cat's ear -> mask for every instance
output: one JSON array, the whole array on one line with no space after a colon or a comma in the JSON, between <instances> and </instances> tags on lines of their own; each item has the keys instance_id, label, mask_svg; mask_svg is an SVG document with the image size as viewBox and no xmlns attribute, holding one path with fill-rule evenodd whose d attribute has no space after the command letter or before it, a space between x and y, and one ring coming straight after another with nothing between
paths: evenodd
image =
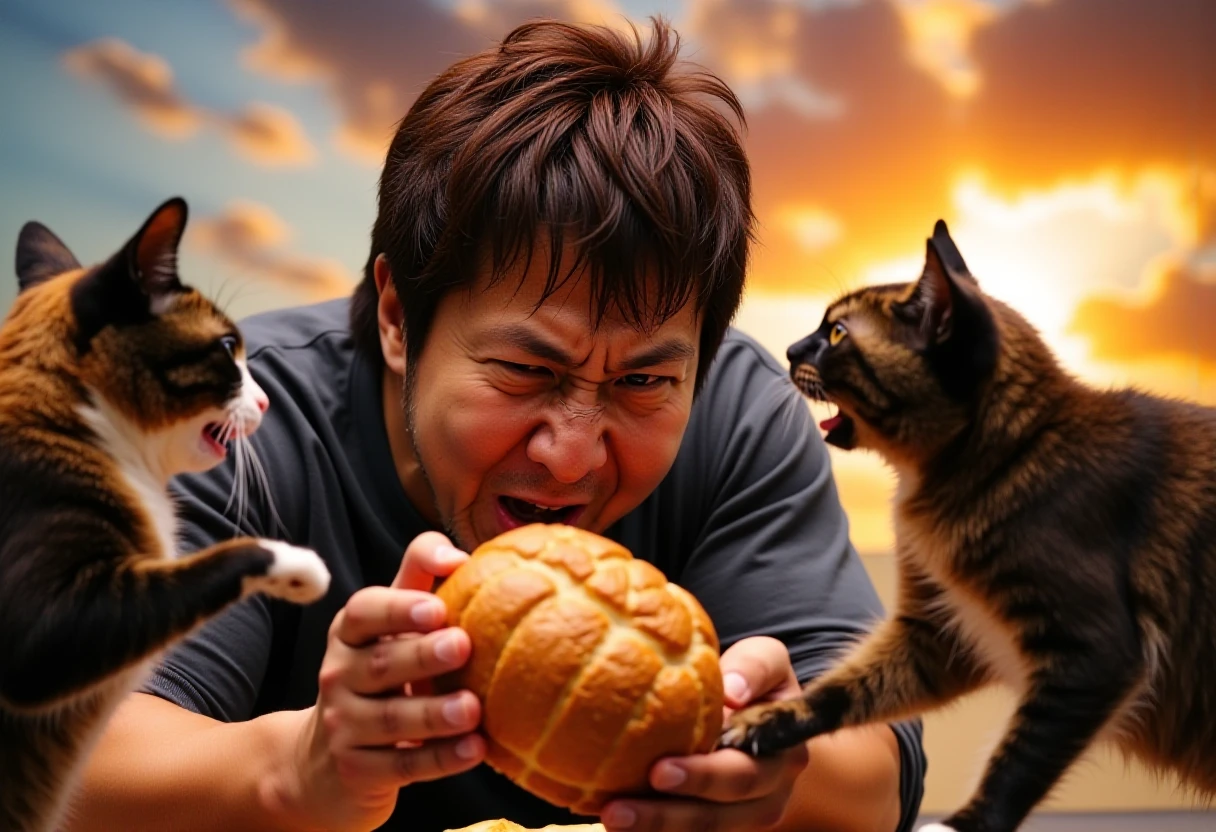
<instances>
[{"instance_id":1,"label":"cat's ear","mask_svg":"<svg viewBox=\"0 0 1216 832\"><path fill-rule=\"evenodd\" d=\"M15 267L19 288L19 293L58 275L81 268L80 264L65 244L52 232L39 222L32 221L25 224L19 233L15 259Z\"/></svg>"},{"instance_id":2,"label":"cat's ear","mask_svg":"<svg viewBox=\"0 0 1216 832\"><path fill-rule=\"evenodd\" d=\"M174 197L156 208L124 249L127 275L149 300L154 314L158 313L170 297L184 290L178 274L177 265L178 248L185 229L188 214L186 202L181 197Z\"/></svg>"},{"instance_id":3,"label":"cat's ear","mask_svg":"<svg viewBox=\"0 0 1216 832\"><path fill-rule=\"evenodd\" d=\"M964 280L973 283L977 282L970 272L959 250L950 235L945 220L939 219L935 223L933 236L928 240L928 249L944 272L955 281Z\"/></svg>"},{"instance_id":4,"label":"cat's ear","mask_svg":"<svg viewBox=\"0 0 1216 832\"><path fill-rule=\"evenodd\" d=\"M957 303L966 301L967 291L959 284L964 281L975 283L960 253L950 236L945 222L939 219L935 225L933 236L927 240L925 265L922 275L905 304L909 312L918 320L922 336L927 344L941 344L949 339L953 331Z\"/></svg>"}]
</instances>

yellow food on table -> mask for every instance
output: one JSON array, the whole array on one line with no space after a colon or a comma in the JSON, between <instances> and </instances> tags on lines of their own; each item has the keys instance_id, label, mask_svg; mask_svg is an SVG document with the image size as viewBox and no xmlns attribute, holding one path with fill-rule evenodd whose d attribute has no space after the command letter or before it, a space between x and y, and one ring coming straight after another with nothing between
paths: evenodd
<instances>
[{"instance_id":1,"label":"yellow food on table","mask_svg":"<svg viewBox=\"0 0 1216 832\"><path fill-rule=\"evenodd\" d=\"M535 524L511 530L481 545L436 591L449 609L449 623L467 630L473 649L465 668L435 680L440 692L467 688L481 698L489 764L524 788L554 804L593 815L614 795L645 793L650 766L661 757L707 752L714 747L721 731L723 696L716 632L707 614L691 594L666 579L662 572L606 538L568 526Z\"/></svg>"},{"instance_id":2,"label":"yellow food on table","mask_svg":"<svg viewBox=\"0 0 1216 832\"><path fill-rule=\"evenodd\" d=\"M605 832L605 827L601 824L549 825L539 829L530 829L508 820L498 819L484 821L458 829L449 829L444 832Z\"/></svg>"}]
</instances>

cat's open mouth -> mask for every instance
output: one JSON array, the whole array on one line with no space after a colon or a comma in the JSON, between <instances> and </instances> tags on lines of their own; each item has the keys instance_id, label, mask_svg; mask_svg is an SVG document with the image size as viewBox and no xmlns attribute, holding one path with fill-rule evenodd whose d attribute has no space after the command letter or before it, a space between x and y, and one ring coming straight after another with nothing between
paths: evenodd
<instances>
[{"instance_id":1,"label":"cat's open mouth","mask_svg":"<svg viewBox=\"0 0 1216 832\"><path fill-rule=\"evenodd\" d=\"M820 422L819 427L826 432L824 438L825 442L845 450L852 450L856 445L856 431L854 419L838 410L837 414Z\"/></svg>"},{"instance_id":2,"label":"cat's open mouth","mask_svg":"<svg viewBox=\"0 0 1216 832\"><path fill-rule=\"evenodd\" d=\"M837 414L819 423L820 429L827 431L823 441L845 450L852 450L856 445L856 429L853 419L839 410ZM806 363L797 363L791 369L791 378L797 388L810 400L827 403L831 401L825 389L819 372L811 365Z\"/></svg>"},{"instance_id":3,"label":"cat's open mouth","mask_svg":"<svg viewBox=\"0 0 1216 832\"><path fill-rule=\"evenodd\" d=\"M204 446L213 453L222 458L226 455L225 440L230 437L231 433L226 422L212 422L205 425L201 433L201 438Z\"/></svg>"}]
</instances>

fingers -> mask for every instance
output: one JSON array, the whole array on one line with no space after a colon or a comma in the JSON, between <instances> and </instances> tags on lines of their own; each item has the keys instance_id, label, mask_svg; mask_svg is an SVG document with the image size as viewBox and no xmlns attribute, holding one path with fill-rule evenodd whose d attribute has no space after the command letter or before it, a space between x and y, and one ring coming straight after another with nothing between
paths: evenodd
<instances>
[{"instance_id":1,"label":"fingers","mask_svg":"<svg viewBox=\"0 0 1216 832\"><path fill-rule=\"evenodd\" d=\"M356 696L322 709L321 718L331 738L331 744L338 748L363 749L374 746L390 746L400 742L420 742L431 739L457 736L475 729L481 717L480 702L471 692L462 691L446 696L400 696L372 697Z\"/></svg>"},{"instance_id":2,"label":"fingers","mask_svg":"<svg viewBox=\"0 0 1216 832\"><path fill-rule=\"evenodd\" d=\"M345 644L354 647L365 645L382 636L391 636L408 632L427 632L441 626L447 617L443 602L429 593L376 586L364 588L352 595L345 606L335 617L330 628L331 641L335 636Z\"/></svg>"},{"instance_id":3,"label":"fingers","mask_svg":"<svg viewBox=\"0 0 1216 832\"><path fill-rule=\"evenodd\" d=\"M448 576L461 564L468 559L468 554L454 547L447 537L437 532L426 532L415 537L407 547L398 572L391 584L392 588L419 590L429 592L433 589L435 579Z\"/></svg>"},{"instance_id":4,"label":"fingers","mask_svg":"<svg viewBox=\"0 0 1216 832\"><path fill-rule=\"evenodd\" d=\"M359 784L361 789L394 788L414 782L439 779L466 771L478 765L485 757L485 742L479 735L469 734L459 738L437 740L415 747L376 749L351 749L338 758L339 774L345 781Z\"/></svg>"},{"instance_id":5,"label":"fingers","mask_svg":"<svg viewBox=\"0 0 1216 832\"><path fill-rule=\"evenodd\" d=\"M653 768L650 775L651 786L660 791L720 803L731 803L758 799L778 790L784 781L792 781L807 764L808 758L805 744L800 744L782 755L758 759L734 749L724 749L710 754L668 759L658 762Z\"/></svg>"},{"instance_id":6,"label":"fingers","mask_svg":"<svg viewBox=\"0 0 1216 832\"><path fill-rule=\"evenodd\" d=\"M776 639L764 636L747 638L736 643L723 653L720 659L727 706L736 709L762 698L779 698L796 694L799 687L791 665L788 652L783 643Z\"/></svg>"},{"instance_id":7,"label":"fingers","mask_svg":"<svg viewBox=\"0 0 1216 832\"><path fill-rule=\"evenodd\" d=\"M708 754L662 760L651 771L650 779L652 787L675 797L658 800L624 799L606 805L601 819L610 832L622 832L627 829L642 832L682 832L686 830L763 830L778 823L784 813L795 781L808 763L806 744L800 744L774 757L758 760L735 750L722 750Z\"/></svg>"},{"instance_id":8,"label":"fingers","mask_svg":"<svg viewBox=\"0 0 1216 832\"><path fill-rule=\"evenodd\" d=\"M321 683L338 682L354 693L373 695L400 689L405 684L425 680L461 667L467 660L471 650L471 643L466 632L458 628L447 628L427 634L408 634L393 638L383 638L359 648L351 648L339 640L332 644L322 668Z\"/></svg>"}]
</instances>

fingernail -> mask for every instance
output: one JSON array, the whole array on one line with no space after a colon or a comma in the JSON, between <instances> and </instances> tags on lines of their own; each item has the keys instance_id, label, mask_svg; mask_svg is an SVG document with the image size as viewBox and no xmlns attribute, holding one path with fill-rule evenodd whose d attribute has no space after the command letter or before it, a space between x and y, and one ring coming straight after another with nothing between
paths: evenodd
<instances>
[{"instance_id":1,"label":"fingernail","mask_svg":"<svg viewBox=\"0 0 1216 832\"><path fill-rule=\"evenodd\" d=\"M637 814L633 809L625 805L618 804L614 804L604 813L601 819L606 826L616 829L625 829L630 828L637 822Z\"/></svg>"},{"instance_id":2,"label":"fingernail","mask_svg":"<svg viewBox=\"0 0 1216 832\"><path fill-rule=\"evenodd\" d=\"M435 602L426 601L416 604L411 611L411 618L416 625L427 627L437 626L444 620L446 613L442 604Z\"/></svg>"},{"instance_id":3,"label":"fingernail","mask_svg":"<svg viewBox=\"0 0 1216 832\"><path fill-rule=\"evenodd\" d=\"M444 702L441 709L444 718L451 726L459 726L465 723L467 716L467 709L463 698L458 697Z\"/></svg>"},{"instance_id":4,"label":"fingernail","mask_svg":"<svg viewBox=\"0 0 1216 832\"><path fill-rule=\"evenodd\" d=\"M479 740L473 735L468 735L459 740L455 747L455 752L457 757L463 760L468 760L475 759L479 754Z\"/></svg>"},{"instance_id":5,"label":"fingernail","mask_svg":"<svg viewBox=\"0 0 1216 832\"><path fill-rule=\"evenodd\" d=\"M683 784L687 778L687 771L680 766L670 763L663 763L658 766L652 779L655 789L668 790L676 788Z\"/></svg>"},{"instance_id":6,"label":"fingernail","mask_svg":"<svg viewBox=\"0 0 1216 832\"><path fill-rule=\"evenodd\" d=\"M435 551L435 557L442 562L449 563L458 561L462 561L467 558L467 553L448 545L439 545Z\"/></svg>"},{"instance_id":7,"label":"fingernail","mask_svg":"<svg viewBox=\"0 0 1216 832\"><path fill-rule=\"evenodd\" d=\"M457 637L453 634L448 634L439 639L434 648L436 657L442 662L446 664L454 663L458 660L459 648Z\"/></svg>"},{"instance_id":8,"label":"fingernail","mask_svg":"<svg viewBox=\"0 0 1216 832\"><path fill-rule=\"evenodd\" d=\"M726 674L723 680L724 690L727 696L731 699L737 702L744 702L748 701L750 692L749 687L743 676L734 672Z\"/></svg>"}]
</instances>

